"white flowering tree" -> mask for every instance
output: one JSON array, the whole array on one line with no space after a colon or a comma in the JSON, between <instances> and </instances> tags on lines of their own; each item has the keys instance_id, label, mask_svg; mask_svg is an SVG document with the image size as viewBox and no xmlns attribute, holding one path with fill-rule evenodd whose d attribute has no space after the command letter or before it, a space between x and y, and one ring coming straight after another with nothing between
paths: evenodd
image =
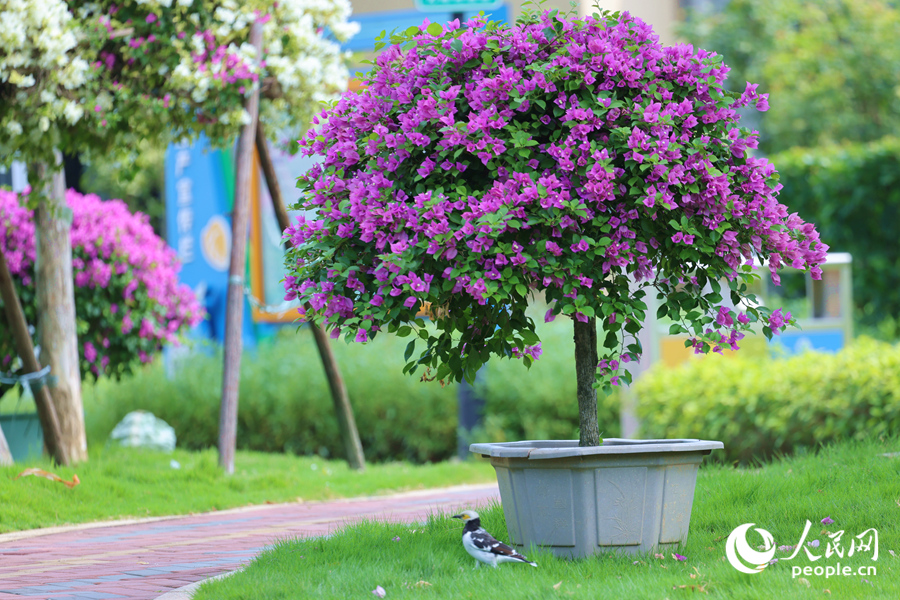
<instances>
[{"instance_id":1,"label":"white flowering tree","mask_svg":"<svg viewBox=\"0 0 900 600\"><path fill-rule=\"evenodd\" d=\"M71 256L62 172L58 164L59 151L108 160L109 153L126 153L137 147L137 140L154 139L161 143L206 134L214 145L229 146L251 118L244 105L252 93L261 91L270 100L263 105L263 116L273 133L284 128L303 128L320 104L346 89L348 75L339 43L354 33L356 25L346 22L351 10L347 0L217 0L137 0L127 1L0 0L0 164L20 160L29 164L36 215L40 261L37 290L43 362L54 372L52 395L68 457L75 461L87 459L81 399L72 281ZM260 22L263 32L262 55L247 42L252 24Z\"/></svg>"}]
</instances>

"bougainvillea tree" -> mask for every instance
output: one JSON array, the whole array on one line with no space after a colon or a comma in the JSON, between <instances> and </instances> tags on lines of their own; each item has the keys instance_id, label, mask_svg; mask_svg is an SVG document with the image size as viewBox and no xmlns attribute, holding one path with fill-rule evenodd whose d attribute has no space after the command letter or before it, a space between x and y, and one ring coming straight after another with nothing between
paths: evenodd
<instances>
[{"instance_id":1,"label":"bougainvillea tree","mask_svg":"<svg viewBox=\"0 0 900 600\"><path fill-rule=\"evenodd\" d=\"M69 190L66 200L73 212L72 239L75 294L82 374L117 376L130 371L135 362L148 362L166 344L176 342L177 337L202 319L203 311L190 287L178 282L177 274L180 265L174 252L153 231L146 216L129 212L121 200L104 201L94 195L83 195ZM34 279L35 248L33 214L25 205L25 199L12 192L0 190L0 249L5 255L28 321L36 322ZM16 353L12 337L4 320L0 320L0 365L6 371Z\"/></svg>"},{"instance_id":2,"label":"bougainvillea tree","mask_svg":"<svg viewBox=\"0 0 900 600\"><path fill-rule=\"evenodd\" d=\"M363 93L343 96L302 142L305 152L326 158L301 181L306 193L300 207L317 211L316 219L301 219L289 233L300 249L289 256L288 292L312 304L312 318L360 342L371 338L381 329L416 335L407 352L409 370L419 364L436 369L435 377L469 378L490 355L522 354L528 363L538 340L525 309L529 298L541 293L550 304L547 320L566 314L574 321L582 445L599 444L592 387L608 389L631 378L623 363L638 359L642 350L636 336L648 316L643 298L648 290L660 299L658 316L672 320L672 333L687 333L697 353L732 348L756 323L769 337L792 322L789 314L762 306L748 290L755 258L767 264L776 283L781 265L807 270L817 279L827 250L812 224L805 223L778 201L777 173L770 163L752 155L757 135L739 126L736 109L750 105L765 111L768 99L749 83L741 94L728 94L722 87L728 70L718 55L686 45L663 47L648 25L625 14L596 14L577 21L546 11L528 15L513 26L481 23L430 25L379 55ZM415 314L424 302L431 302L436 327L427 330Z\"/></svg>"},{"instance_id":3,"label":"bougainvillea tree","mask_svg":"<svg viewBox=\"0 0 900 600\"><path fill-rule=\"evenodd\" d=\"M54 372L53 399L57 412L64 413L62 432L74 460L87 459L77 362L76 319L72 289L68 215L57 159L59 151L107 160L132 152L144 139L163 146L169 141L206 134L215 146L231 145L249 116L243 103L260 88L270 100L263 113L273 134L281 127L303 125L318 102L346 88L347 72L338 43L354 33L357 27L346 20L351 10L347 0L248 0L156 0L118 1L10 0L3 3L0 36L0 165L16 160L28 163L33 191L28 200L36 208L41 273L36 282L43 356ZM250 28L261 23L264 37L261 54L248 41ZM45 184L54 179L53 193L45 193Z\"/></svg>"}]
</instances>

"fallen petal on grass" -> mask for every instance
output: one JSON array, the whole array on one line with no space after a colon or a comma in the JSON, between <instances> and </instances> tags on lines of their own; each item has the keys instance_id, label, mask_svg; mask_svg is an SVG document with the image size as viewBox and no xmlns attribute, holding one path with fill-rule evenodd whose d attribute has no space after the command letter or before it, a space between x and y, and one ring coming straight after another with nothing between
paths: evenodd
<instances>
[{"instance_id":1,"label":"fallen petal on grass","mask_svg":"<svg viewBox=\"0 0 900 600\"><path fill-rule=\"evenodd\" d=\"M829 525L834 523L835 521L829 516L827 516L821 520L821 523L825 525Z\"/></svg>"},{"instance_id":2,"label":"fallen petal on grass","mask_svg":"<svg viewBox=\"0 0 900 600\"><path fill-rule=\"evenodd\" d=\"M673 590L679 589L684 590L690 590L694 592L707 593L705 586L701 585L700 586L696 585L681 585L677 586L673 586Z\"/></svg>"},{"instance_id":3,"label":"fallen petal on grass","mask_svg":"<svg viewBox=\"0 0 900 600\"><path fill-rule=\"evenodd\" d=\"M72 481L67 481L57 475L38 468L28 468L23 471L15 478L16 480L22 477L31 476L35 476L45 478L49 480L59 482L71 489L78 485L80 481L77 475L73 475Z\"/></svg>"},{"instance_id":4,"label":"fallen petal on grass","mask_svg":"<svg viewBox=\"0 0 900 600\"><path fill-rule=\"evenodd\" d=\"M386 594L386 592L384 588L379 585L373 590L372 589L372 594L379 598L385 598Z\"/></svg>"},{"instance_id":5,"label":"fallen petal on grass","mask_svg":"<svg viewBox=\"0 0 900 600\"><path fill-rule=\"evenodd\" d=\"M674 559L683 562L687 560L688 559L684 556L673 552L672 557Z\"/></svg>"},{"instance_id":6,"label":"fallen petal on grass","mask_svg":"<svg viewBox=\"0 0 900 600\"><path fill-rule=\"evenodd\" d=\"M820 541L818 540L813 540L809 542L807 542L808 546L816 548L820 546Z\"/></svg>"},{"instance_id":7,"label":"fallen petal on grass","mask_svg":"<svg viewBox=\"0 0 900 600\"><path fill-rule=\"evenodd\" d=\"M562 584L562 581L561 581L556 584L552 585L553 589L558 590Z\"/></svg>"}]
</instances>

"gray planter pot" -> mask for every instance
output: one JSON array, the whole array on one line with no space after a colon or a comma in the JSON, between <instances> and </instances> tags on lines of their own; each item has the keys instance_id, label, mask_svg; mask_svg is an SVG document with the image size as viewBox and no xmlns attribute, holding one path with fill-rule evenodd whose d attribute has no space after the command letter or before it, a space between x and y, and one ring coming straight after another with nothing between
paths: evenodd
<instances>
[{"instance_id":1,"label":"gray planter pot","mask_svg":"<svg viewBox=\"0 0 900 600\"><path fill-rule=\"evenodd\" d=\"M520 548L536 545L549 549L558 556L576 558L609 551L635 553L674 548L686 541L698 469L704 455L724 447L721 442L697 440L647 440L605 439L602 446L581 448L576 440L508 442L471 444L470 451L490 459L497 475L510 541Z\"/></svg>"}]
</instances>

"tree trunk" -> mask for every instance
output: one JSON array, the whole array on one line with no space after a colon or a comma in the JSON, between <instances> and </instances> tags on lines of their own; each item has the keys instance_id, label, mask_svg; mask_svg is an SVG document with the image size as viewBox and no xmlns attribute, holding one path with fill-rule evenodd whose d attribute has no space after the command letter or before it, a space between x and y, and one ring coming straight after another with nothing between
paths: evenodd
<instances>
[{"instance_id":1,"label":"tree trunk","mask_svg":"<svg viewBox=\"0 0 900 600\"><path fill-rule=\"evenodd\" d=\"M49 180L49 188L40 200L36 212L37 261L36 270L36 287L39 338L41 349L41 361L51 367L51 373L48 385L59 423L58 451L71 462L87 461L88 457L80 378L70 232L72 213L65 200L65 180L58 155L52 174L48 174L48 166L42 162L38 166L38 179L41 184Z\"/></svg>"},{"instance_id":2,"label":"tree trunk","mask_svg":"<svg viewBox=\"0 0 900 600\"><path fill-rule=\"evenodd\" d=\"M310 321L309 325L313 333L330 389L346 456L349 467L362 472L365 468L365 461L360 439L348 393L325 332ZM269 154L264 131L261 124L257 127L256 140L257 150L280 228L283 232L289 227L290 223L271 158Z\"/></svg>"},{"instance_id":3,"label":"tree trunk","mask_svg":"<svg viewBox=\"0 0 900 600\"><path fill-rule=\"evenodd\" d=\"M226 311L223 380L219 432L219 465L229 474L233 474L238 410L238 397L242 348L242 325L244 302L244 279L249 211L249 200L251 176L253 165L253 151L258 119L259 91L257 87L247 100L245 108L250 115L251 122L243 127L239 142L236 173L235 194L232 219L232 244L229 277L226 298ZM255 47L258 59L262 54L262 24L258 21L251 26L250 43Z\"/></svg>"},{"instance_id":4,"label":"tree trunk","mask_svg":"<svg viewBox=\"0 0 900 600\"><path fill-rule=\"evenodd\" d=\"M0 297L3 301L7 320L15 341L17 353L23 362L23 370L25 374L41 371L41 366L35 357L33 345L26 320L8 268L4 253L0 249ZM64 445L60 443L61 437L59 422L53 402L50 396L49 389L46 385L32 386L38 414L48 451L57 463L67 466L69 462Z\"/></svg>"},{"instance_id":5,"label":"tree trunk","mask_svg":"<svg viewBox=\"0 0 900 600\"><path fill-rule=\"evenodd\" d=\"M600 445L599 429L597 411L597 395L596 390L593 386L598 362L596 322L595 318L590 318L586 324L574 319L574 334L577 392L579 411L580 439L579 446L596 446Z\"/></svg>"}]
</instances>

